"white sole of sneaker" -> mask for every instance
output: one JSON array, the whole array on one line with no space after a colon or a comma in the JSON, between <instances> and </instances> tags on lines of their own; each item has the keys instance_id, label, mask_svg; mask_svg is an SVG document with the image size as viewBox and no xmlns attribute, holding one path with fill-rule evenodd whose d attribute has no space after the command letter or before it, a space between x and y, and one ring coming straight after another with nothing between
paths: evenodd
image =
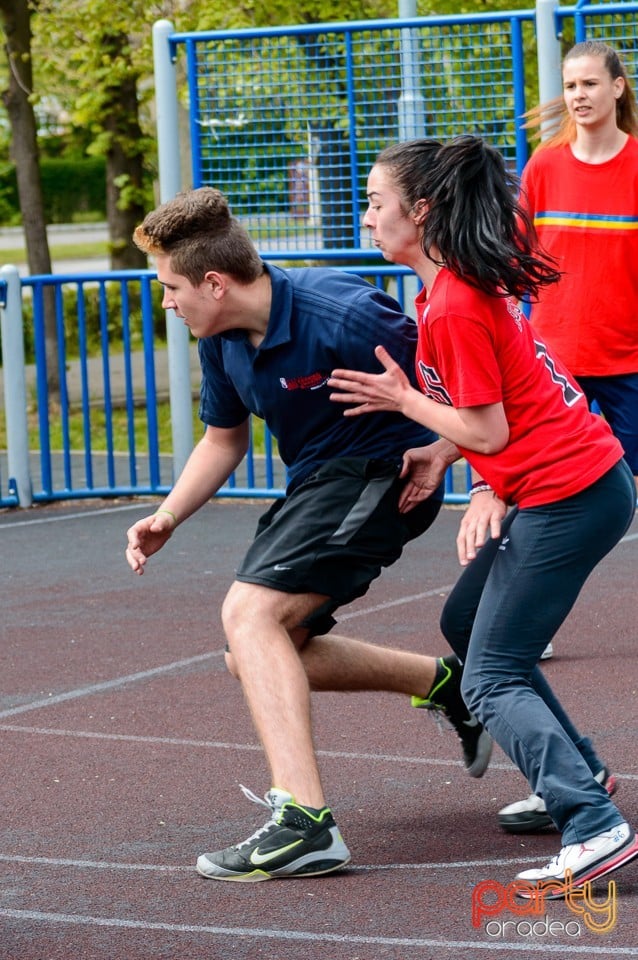
<instances>
[{"instance_id":1,"label":"white sole of sneaker","mask_svg":"<svg viewBox=\"0 0 638 960\"><path fill-rule=\"evenodd\" d=\"M629 863L638 856L638 838L634 835L628 841L623 848L615 852L613 856L585 870L580 874L571 878L571 889L580 888L586 883L599 879ZM556 878L557 892L552 892L551 887L552 879L548 878L540 882L543 900L556 900L565 898L565 890L559 887L565 883L564 878ZM516 895L522 899L531 899L536 895L532 892L528 893L524 890L517 890Z\"/></svg>"},{"instance_id":2,"label":"white sole of sneaker","mask_svg":"<svg viewBox=\"0 0 638 960\"><path fill-rule=\"evenodd\" d=\"M638 856L638 837L634 836L624 848L617 852L613 858L591 868L573 882L574 885L581 886L585 883L598 879L625 865Z\"/></svg>"},{"instance_id":3,"label":"white sole of sneaker","mask_svg":"<svg viewBox=\"0 0 638 960\"><path fill-rule=\"evenodd\" d=\"M196 869L199 874L207 879L222 881L252 883L275 879L302 879L307 877L318 876L338 870L350 863L350 858L321 867L318 865L316 869L311 868L307 870L300 869L290 872L284 870L269 872L257 868L249 873L233 873L229 871L223 871L223 868L215 867L219 872L211 872L209 862L204 858L200 857L197 862Z\"/></svg>"}]
</instances>

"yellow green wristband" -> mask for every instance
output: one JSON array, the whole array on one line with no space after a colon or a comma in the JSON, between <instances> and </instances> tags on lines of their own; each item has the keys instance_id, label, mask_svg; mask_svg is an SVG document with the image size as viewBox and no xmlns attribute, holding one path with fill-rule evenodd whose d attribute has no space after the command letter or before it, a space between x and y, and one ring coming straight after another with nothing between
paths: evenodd
<instances>
[{"instance_id":1,"label":"yellow green wristband","mask_svg":"<svg viewBox=\"0 0 638 960\"><path fill-rule=\"evenodd\" d=\"M177 522L178 523L176 515L171 511L167 509L163 508L156 510L156 515L159 514L163 513L167 514L172 517L172 518L177 526Z\"/></svg>"}]
</instances>

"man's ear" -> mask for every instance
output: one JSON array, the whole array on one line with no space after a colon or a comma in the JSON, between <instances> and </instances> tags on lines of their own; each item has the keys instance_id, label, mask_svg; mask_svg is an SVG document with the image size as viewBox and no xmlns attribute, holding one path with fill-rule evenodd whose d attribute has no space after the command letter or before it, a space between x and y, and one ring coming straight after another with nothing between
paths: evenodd
<instances>
[{"instance_id":1,"label":"man's ear","mask_svg":"<svg viewBox=\"0 0 638 960\"><path fill-rule=\"evenodd\" d=\"M203 282L210 285L211 291L215 299L222 299L228 287L227 276L216 271L209 271L205 274Z\"/></svg>"}]
</instances>

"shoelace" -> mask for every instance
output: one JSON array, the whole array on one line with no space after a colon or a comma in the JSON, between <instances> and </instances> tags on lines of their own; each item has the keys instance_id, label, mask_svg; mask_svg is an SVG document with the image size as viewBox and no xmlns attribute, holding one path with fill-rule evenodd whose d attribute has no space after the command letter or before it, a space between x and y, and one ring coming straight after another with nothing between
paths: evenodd
<instances>
[{"instance_id":1,"label":"shoelace","mask_svg":"<svg viewBox=\"0 0 638 960\"><path fill-rule=\"evenodd\" d=\"M430 707L426 709L435 723L438 729L439 735L443 734L444 730L451 730L457 732L448 717L443 707L434 704Z\"/></svg>"},{"instance_id":2,"label":"shoelace","mask_svg":"<svg viewBox=\"0 0 638 960\"><path fill-rule=\"evenodd\" d=\"M548 871L555 868L559 868L559 864L561 856L563 853L564 848L562 848L557 855L553 857L551 861L547 865L541 869Z\"/></svg>"},{"instance_id":3,"label":"shoelace","mask_svg":"<svg viewBox=\"0 0 638 960\"><path fill-rule=\"evenodd\" d=\"M268 822L261 827L245 840L235 845L235 849L239 850L242 847L252 843L268 830L273 823L277 823L277 817L279 812L279 808L274 806L255 794L243 785L239 784L240 788L244 794L246 798L253 802L266 808L271 812L271 816Z\"/></svg>"}]
</instances>

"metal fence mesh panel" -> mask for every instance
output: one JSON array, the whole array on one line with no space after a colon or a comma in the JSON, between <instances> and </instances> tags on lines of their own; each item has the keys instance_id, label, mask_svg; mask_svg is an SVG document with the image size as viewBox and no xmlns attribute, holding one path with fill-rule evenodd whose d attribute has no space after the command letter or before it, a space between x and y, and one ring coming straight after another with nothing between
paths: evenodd
<instances>
[{"instance_id":1,"label":"metal fence mesh panel","mask_svg":"<svg viewBox=\"0 0 638 960\"><path fill-rule=\"evenodd\" d=\"M521 162L517 115L524 103L523 32L533 42L533 17L530 11L491 17L431 18L427 21L391 21L249 32L245 35L193 34L186 45L189 78L194 186L213 185L227 195L235 214L245 221L263 254L287 252L293 256L371 250L361 226L367 172L379 150L392 141L425 135L444 139L467 131L482 134L516 164Z\"/></svg>"},{"instance_id":2,"label":"metal fence mesh panel","mask_svg":"<svg viewBox=\"0 0 638 960\"><path fill-rule=\"evenodd\" d=\"M634 3L613 3L604 1L594 5L579 3L573 24L561 17L568 38L578 41L583 40L601 40L615 48L622 57L634 86L638 77L638 12Z\"/></svg>"}]
</instances>

